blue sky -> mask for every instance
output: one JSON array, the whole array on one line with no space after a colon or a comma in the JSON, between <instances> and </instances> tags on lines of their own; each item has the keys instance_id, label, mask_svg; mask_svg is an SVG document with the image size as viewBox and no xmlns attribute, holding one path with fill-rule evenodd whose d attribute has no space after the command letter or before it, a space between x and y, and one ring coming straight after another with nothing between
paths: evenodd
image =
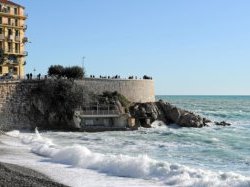
<instances>
[{"instance_id":1,"label":"blue sky","mask_svg":"<svg viewBox=\"0 0 250 187\"><path fill-rule=\"evenodd\" d=\"M62 0L16 0L16 2L24 5L29 16L27 21L28 27L27 35L32 43L27 45L28 54L26 72L32 72L34 68L39 72L43 74L47 72L47 68L52 64L61 64L66 66L82 64L82 56L87 57L84 64L87 70L87 74L104 75L114 75L118 74L124 77L131 75L143 76L145 74L152 76L155 80L156 94L171 95L219 95L242 95L250 95L250 0L244 0L113 0L74 0L70 1Z\"/></svg>"}]
</instances>

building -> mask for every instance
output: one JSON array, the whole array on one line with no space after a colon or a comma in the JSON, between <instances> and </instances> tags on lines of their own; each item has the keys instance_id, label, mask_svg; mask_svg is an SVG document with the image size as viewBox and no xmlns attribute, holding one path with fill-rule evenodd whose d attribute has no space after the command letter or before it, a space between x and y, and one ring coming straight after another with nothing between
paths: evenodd
<instances>
[{"instance_id":1,"label":"building","mask_svg":"<svg viewBox=\"0 0 250 187\"><path fill-rule=\"evenodd\" d=\"M109 131L120 130L135 129L135 119L130 117L125 111L124 108L119 107L118 105L112 104L101 104L97 102L98 103L83 103L82 107L81 107L75 111L73 118L74 122L74 127L82 131L94 132L97 131Z\"/></svg>"},{"instance_id":2,"label":"building","mask_svg":"<svg viewBox=\"0 0 250 187\"><path fill-rule=\"evenodd\" d=\"M25 50L25 43L29 40L25 36L25 32L27 28L25 21L27 17L24 11L25 7L8 0L0 0L0 76L6 75L8 73L12 75L16 78L24 78L24 67L26 63L25 58L28 54Z\"/></svg>"}]
</instances>

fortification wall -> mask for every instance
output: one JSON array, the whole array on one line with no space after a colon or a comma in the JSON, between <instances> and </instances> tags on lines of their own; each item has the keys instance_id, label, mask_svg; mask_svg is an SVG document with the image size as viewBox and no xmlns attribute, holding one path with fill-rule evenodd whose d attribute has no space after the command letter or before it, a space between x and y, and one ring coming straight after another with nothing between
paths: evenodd
<instances>
[{"instance_id":1,"label":"fortification wall","mask_svg":"<svg viewBox=\"0 0 250 187\"><path fill-rule=\"evenodd\" d=\"M30 91L33 87L37 85L37 83L29 82L25 82L25 83L18 81L13 81L9 82L0 82L0 128L1 130L5 130L29 128L31 124L30 123L28 112L30 107L30 100L29 102Z\"/></svg>"},{"instance_id":2,"label":"fortification wall","mask_svg":"<svg viewBox=\"0 0 250 187\"><path fill-rule=\"evenodd\" d=\"M31 94L31 90L36 87L43 81L16 81L2 82L1 80L0 85L0 130L24 129L28 129L34 126L30 117L31 107L32 109ZM116 80L102 79L86 79L81 81L76 81L76 83L82 86L86 89L96 94L101 94L105 91L117 91L127 97L130 101L135 102L151 102L155 101L154 88L154 82L151 80L122 80L114 79Z\"/></svg>"},{"instance_id":3,"label":"fortification wall","mask_svg":"<svg viewBox=\"0 0 250 187\"><path fill-rule=\"evenodd\" d=\"M96 94L101 94L105 91L111 91L109 92L117 91L126 97L129 101L134 102L154 102L155 100L154 85L154 81L152 80L137 80L117 79L95 79L87 78L85 79L80 81L76 81L76 83L83 86L88 90Z\"/></svg>"}]
</instances>

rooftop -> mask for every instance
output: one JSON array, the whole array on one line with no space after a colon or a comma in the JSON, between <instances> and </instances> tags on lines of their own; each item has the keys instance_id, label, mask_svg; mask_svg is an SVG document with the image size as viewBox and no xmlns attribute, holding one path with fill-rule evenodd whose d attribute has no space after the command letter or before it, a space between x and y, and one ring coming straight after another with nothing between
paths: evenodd
<instances>
[{"instance_id":1,"label":"rooftop","mask_svg":"<svg viewBox=\"0 0 250 187\"><path fill-rule=\"evenodd\" d=\"M11 1L7 0L0 0L0 3L12 5L22 7L24 7L20 5Z\"/></svg>"}]
</instances>

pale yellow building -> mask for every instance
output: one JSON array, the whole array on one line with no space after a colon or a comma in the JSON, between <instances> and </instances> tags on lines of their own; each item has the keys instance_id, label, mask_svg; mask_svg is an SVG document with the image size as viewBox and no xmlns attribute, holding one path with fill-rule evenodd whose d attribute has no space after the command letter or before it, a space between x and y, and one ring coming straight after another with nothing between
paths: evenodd
<instances>
[{"instance_id":1,"label":"pale yellow building","mask_svg":"<svg viewBox=\"0 0 250 187\"><path fill-rule=\"evenodd\" d=\"M24 11L24 7L11 1L5 0L0 0L0 76L4 76L8 73L12 74L16 78L24 78L24 68L26 63L25 58L28 54L25 50L25 43L29 40L25 36L25 32L27 28L25 21L27 17Z\"/></svg>"}]
</instances>

